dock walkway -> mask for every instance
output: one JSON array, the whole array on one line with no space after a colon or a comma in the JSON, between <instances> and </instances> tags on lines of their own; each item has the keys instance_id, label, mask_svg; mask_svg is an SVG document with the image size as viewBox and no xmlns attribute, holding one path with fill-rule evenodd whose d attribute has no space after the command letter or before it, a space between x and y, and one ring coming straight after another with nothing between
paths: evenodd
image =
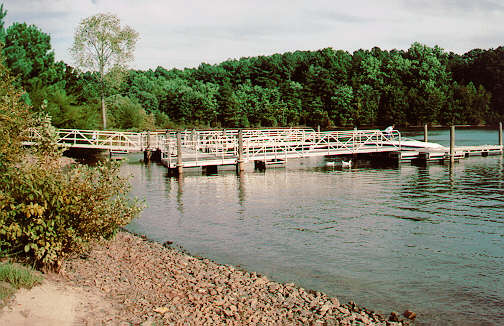
<instances>
[{"instance_id":1,"label":"dock walkway","mask_svg":"<svg viewBox=\"0 0 504 326\"><path fill-rule=\"evenodd\" d=\"M182 131L169 130L137 133L129 132L94 130L58 129L58 143L65 147L107 150L123 153L136 152L148 153L147 158L151 158L150 153L156 152L162 163L170 169L177 169L181 172L182 168L228 165L242 165L248 162L260 162L264 165L284 163L290 159L325 156L359 155L364 154L383 153L398 162L420 160L428 161L450 159L452 155L455 159L478 155L484 156L502 154L503 145L463 146L455 147L451 155L448 147L426 148L412 147L409 141L402 138L399 131L394 131L390 134L377 130L328 131L318 132L312 129L291 129L202 130ZM29 129L25 145L32 145L40 136L36 129Z\"/></svg>"}]
</instances>

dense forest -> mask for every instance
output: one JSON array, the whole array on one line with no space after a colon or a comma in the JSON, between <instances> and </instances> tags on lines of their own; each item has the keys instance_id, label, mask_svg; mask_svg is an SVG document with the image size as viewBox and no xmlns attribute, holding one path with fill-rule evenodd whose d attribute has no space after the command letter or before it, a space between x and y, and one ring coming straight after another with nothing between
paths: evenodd
<instances>
[{"instance_id":1,"label":"dense forest","mask_svg":"<svg viewBox=\"0 0 504 326\"><path fill-rule=\"evenodd\" d=\"M130 70L121 78L112 78L106 89L109 128L143 130L161 128L188 128L301 126L344 127L379 126L392 123L403 126L414 126L424 124L486 124L504 120L504 47L486 50L476 49L462 55L414 42L408 50L383 50L378 47L352 52L327 48L315 51L298 51L272 55L234 59L213 65L202 63L196 68L176 69ZM56 127L91 129L100 128L99 77L97 73L81 71L64 62L56 62L49 35L36 26L23 23L14 23L6 29L3 19L6 13L2 8L0 15L0 40L3 44L4 63L16 78L17 85L25 90L24 100L37 111L49 113Z\"/></svg>"}]
</instances>

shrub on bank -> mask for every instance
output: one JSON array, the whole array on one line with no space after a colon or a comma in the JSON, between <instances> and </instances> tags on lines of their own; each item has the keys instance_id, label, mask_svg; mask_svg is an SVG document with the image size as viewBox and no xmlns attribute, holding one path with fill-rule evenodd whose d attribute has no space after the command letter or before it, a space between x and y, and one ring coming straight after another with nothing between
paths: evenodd
<instances>
[{"instance_id":1,"label":"shrub on bank","mask_svg":"<svg viewBox=\"0 0 504 326\"><path fill-rule=\"evenodd\" d=\"M119 177L118 163L106 163L94 168L79 165L63 171L59 166L42 165L36 162L23 164L20 168L11 170L9 178L0 193L0 246L3 251L11 255L22 255L34 261L39 266L49 267L58 270L61 260L70 254L84 250L87 244L93 240L112 236L118 227L128 224L139 212L139 204L127 198L128 184L125 178Z\"/></svg>"},{"instance_id":2,"label":"shrub on bank","mask_svg":"<svg viewBox=\"0 0 504 326\"><path fill-rule=\"evenodd\" d=\"M139 212L141 207L138 202L128 198L129 185L127 179L120 176L118 164L109 162L93 168L79 165L75 165L63 167L60 163L62 155L58 148L55 130L51 125L49 117L34 119L20 99L23 93L12 86L12 79L0 59L0 256L19 256L33 262L39 267L58 270L62 260L69 255L80 252L93 240L112 236L119 226L127 225ZM28 127L37 125L39 137L27 156L27 150L22 148L23 133Z\"/></svg>"}]
</instances>

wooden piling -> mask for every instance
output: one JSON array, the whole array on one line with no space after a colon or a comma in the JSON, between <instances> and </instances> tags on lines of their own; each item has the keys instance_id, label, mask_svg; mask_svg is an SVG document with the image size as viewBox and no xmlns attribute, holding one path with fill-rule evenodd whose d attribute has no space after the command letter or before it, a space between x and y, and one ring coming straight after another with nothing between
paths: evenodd
<instances>
[{"instance_id":1,"label":"wooden piling","mask_svg":"<svg viewBox=\"0 0 504 326\"><path fill-rule=\"evenodd\" d=\"M243 130L240 129L238 133L238 151L237 170L238 172L243 171L245 167L244 165L243 150L244 152L243 139Z\"/></svg>"},{"instance_id":2,"label":"wooden piling","mask_svg":"<svg viewBox=\"0 0 504 326\"><path fill-rule=\"evenodd\" d=\"M151 159L152 152L150 150L146 149L145 151L144 149L144 163L150 163Z\"/></svg>"},{"instance_id":3,"label":"wooden piling","mask_svg":"<svg viewBox=\"0 0 504 326\"><path fill-rule=\"evenodd\" d=\"M182 140L181 133L179 130L177 133L177 172L180 176L183 172L183 168L182 153Z\"/></svg>"},{"instance_id":4,"label":"wooden piling","mask_svg":"<svg viewBox=\"0 0 504 326\"><path fill-rule=\"evenodd\" d=\"M428 125L426 124L424 124L424 142L428 142Z\"/></svg>"},{"instance_id":5,"label":"wooden piling","mask_svg":"<svg viewBox=\"0 0 504 326\"><path fill-rule=\"evenodd\" d=\"M498 142L499 146L503 146L503 129L502 122L499 122L499 134L498 138L499 136Z\"/></svg>"},{"instance_id":6,"label":"wooden piling","mask_svg":"<svg viewBox=\"0 0 504 326\"><path fill-rule=\"evenodd\" d=\"M455 147L455 125L452 125L450 129L450 162L454 163L455 157L454 153Z\"/></svg>"}]
</instances>

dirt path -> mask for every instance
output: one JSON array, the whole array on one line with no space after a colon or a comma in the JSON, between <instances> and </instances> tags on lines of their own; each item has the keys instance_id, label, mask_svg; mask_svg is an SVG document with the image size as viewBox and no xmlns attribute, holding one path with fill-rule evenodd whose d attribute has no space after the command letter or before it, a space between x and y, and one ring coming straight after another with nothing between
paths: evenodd
<instances>
[{"instance_id":1,"label":"dirt path","mask_svg":"<svg viewBox=\"0 0 504 326\"><path fill-rule=\"evenodd\" d=\"M47 275L42 284L30 289L20 289L10 303L0 311L0 324L12 326L24 325L37 326L49 326L58 325L62 326L81 325L94 325L106 320L106 316L114 311L110 303L97 291L90 290L86 291L82 287L76 286L59 275Z\"/></svg>"}]
</instances>

